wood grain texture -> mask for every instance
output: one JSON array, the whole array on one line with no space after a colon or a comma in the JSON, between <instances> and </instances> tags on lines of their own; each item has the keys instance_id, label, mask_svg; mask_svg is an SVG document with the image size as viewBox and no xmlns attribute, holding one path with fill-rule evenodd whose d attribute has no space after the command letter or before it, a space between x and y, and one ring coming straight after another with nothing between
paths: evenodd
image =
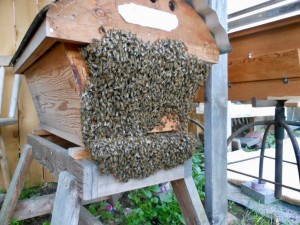
<instances>
[{"instance_id":1,"label":"wood grain texture","mask_svg":"<svg viewBox=\"0 0 300 225\"><path fill-rule=\"evenodd\" d=\"M29 89L27 83L25 79L23 79L20 91L19 102L18 106L19 108L19 131L20 129L19 136L20 134L19 141L19 145L22 150L27 143L27 135L33 131L31 130L37 129L39 126L39 120ZM31 166L31 168L29 173L28 182L25 184L28 186L34 186L39 185L43 180L44 182L43 175L43 169L41 165L34 161ZM17 154L21 153L19 149L16 153Z\"/></svg>"},{"instance_id":2,"label":"wood grain texture","mask_svg":"<svg viewBox=\"0 0 300 225\"><path fill-rule=\"evenodd\" d=\"M256 97L258 99L267 99L269 95L270 96L300 96L300 78L295 78L297 79L289 79L289 83L288 84L284 84L282 80L277 80L261 81L251 82L237 83L233 84L231 88L229 88L229 99L232 100L247 101L251 100L252 97Z\"/></svg>"},{"instance_id":3,"label":"wood grain texture","mask_svg":"<svg viewBox=\"0 0 300 225\"><path fill-rule=\"evenodd\" d=\"M190 53L198 56L205 61L218 62L219 51L210 32L201 18L184 0L180 0L176 1L177 7L173 13L169 8L169 1L165 0L157 1L154 5L151 1L135 0L130 1L130 2L168 12L176 15L179 20L179 24L178 28L170 32L149 28L127 23L123 19L118 12L117 6L128 2L128 0L117 0L113 1L109 0L96 1L78 0L73 1L68 0L55 3L55 7L52 7L47 14L47 20L49 23L49 36L65 41L70 42L90 43L94 39L101 39L103 34L99 34L99 27L102 26L107 30L112 29L118 29L129 30L135 33L145 41L152 42L159 39L175 39L182 40L187 46Z\"/></svg>"},{"instance_id":4,"label":"wood grain texture","mask_svg":"<svg viewBox=\"0 0 300 225\"><path fill-rule=\"evenodd\" d=\"M27 46L26 47L16 63L15 62L14 69L14 73L24 74L25 70L33 63L42 55L57 41L53 40L55 39L47 38L46 29L46 21L44 21L38 29Z\"/></svg>"},{"instance_id":5,"label":"wood grain texture","mask_svg":"<svg viewBox=\"0 0 300 225\"><path fill-rule=\"evenodd\" d=\"M11 170L11 174L16 169L17 163L19 159L19 155L20 151L19 146L19 130L17 122L16 122L14 118L10 126L7 122L3 122L3 125L7 123L7 126L1 126L0 129L0 134L1 134L4 141L5 146L6 150L6 153L9 163ZM11 67L6 67L5 70L5 78L4 89L2 111L1 118L7 118L9 114L10 103L14 79L14 75ZM4 181L1 175L0 178L0 188L6 189L5 188ZM2 174L2 170L1 169L0 174ZM0 118L0 122L1 124L1 120Z\"/></svg>"},{"instance_id":6,"label":"wood grain texture","mask_svg":"<svg viewBox=\"0 0 300 225\"><path fill-rule=\"evenodd\" d=\"M2 56L6 56L13 55L15 51L15 37L14 20L13 5L13 1L9 0L1 0L0 3L0 51L0 55Z\"/></svg>"},{"instance_id":7,"label":"wood grain texture","mask_svg":"<svg viewBox=\"0 0 300 225\"><path fill-rule=\"evenodd\" d=\"M298 16L286 19L265 26L264 25L248 29L248 32L245 31L240 33L241 32L234 33L229 35L230 40L234 50L229 55L229 61L238 60L248 57L249 53L251 53L253 57L261 56L271 54L278 52L289 51L294 50L299 48L300 32L300 16Z\"/></svg>"},{"instance_id":8,"label":"wood grain texture","mask_svg":"<svg viewBox=\"0 0 300 225\"><path fill-rule=\"evenodd\" d=\"M26 178L28 174L32 160L32 150L31 146L27 145L26 145L20 159L13 177L9 188L1 209L0 216L0 220L2 225L8 225L13 215L14 211L15 208Z\"/></svg>"},{"instance_id":9,"label":"wood grain texture","mask_svg":"<svg viewBox=\"0 0 300 225\"><path fill-rule=\"evenodd\" d=\"M76 177L78 188L79 186L79 194L84 203L90 202L96 199L118 193L153 185L182 178L187 174L191 174L190 160L184 165L165 171L158 172L153 175L141 180L137 180L133 179L126 183L121 182L117 180L112 176L103 175L99 173L97 165L91 161L85 160L73 160L68 154L67 150L43 138L37 136L29 135L28 140L29 144L33 146L33 157L57 177L61 171L67 171Z\"/></svg>"},{"instance_id":10,"label":"wood grain texture","mask_svg":"<svg viewBox=\"0 0 300 225\"><path fill-rule=\"evenodd\" d=\"M84 90L87 76L88 76L88 68L84 58L82 56L80 52L79 45L65 44L64 43L64 48L65 46L67 60L68 60L75 79L76 87L77 92L80 93Z\"/></svg>"},{"instance_id":11,"label":"wood grain texture","mask_svg":"<svg viewBox=\"0 0 300 225\"><path fill-rule=\"evenodd\" d=\"M29 199L18 201L13 216L16 220L24 220L26 219L44 215L52 213L51 212L53 207L55 196L55 194L50 194L48 195L33 197Z\"/></svg>"},{"instance_id":12,"label":"wood grain texture","mask_svg":"<svg viewBox=\"0 0 300 225\"><path fill-rule=\"evenodd\" d=\"M86 208L82 206L80 209L80 213L79 224L82 225L103 225L100 221L89 212Z\"/></svg>"},{"instance_id":13,"label":"wood grain texture","mask_svg":"<svg viewBox=\"0 0 300 225\"><path fill-rule=\"evenodd\" d=\"M229 71L229 83L233 83L253 81L281 79L285 77L291 78L296 77L300 77L300 70L298 50L296 48L295 50L272 53L267 55L259 56L251 58L245 58L238 60L231 60L228 67Z\"/></svg>"},{"instance_id":14,"label":"wood grain texture","mask_svg":"<svg viewBox=\"0 0 300 225\"><path fill-rule=\"evenodd\" d=\"M68 151L68 155L72 157L75 160L84 160L82 159L90 160L91 158L90 154L88 150L82 147L72 147L74 148L69 148Z\"/></svg>"},{"instance_id":15,"label":"wood grain texture","mask_svg":"<svg viewBox=\"0 0 300 225\"><path fill-rule=\"evenodd\" d=\"M58 183L57 191L54 204L51 223L53 225L66 225L64 224L73 225L78 225L80 208L80 201L77 188L77 182L75 177L66 171L60 173Z\"/></svg>"},{"instance_id":16,"label":"wood grain texture","mask_svg":"<svg viewBox=\"0 0 300 225\"><path fill-rule=\"evenodd\" d=\"M33 197L29 199L18 201L14 212L13 217L14 218L19 221L44 215L49 214L52 212L53 207L56 194L55 192L54 194L50 194L41 196ZM103 224L99 222L97 218L92 215L85 207L81 206L80 208L79 223L81 225L101 225ZM0 198L0 203L4 202L5 195L4 193ZM102 199L105 200L107 199Z\"/></svg>"},{"instance_id":17,"label":"wood grain texture","mask_svg":"<svg viewBox=\"0 0 300 225\"><path fill-rule=\"evenodd\" d=\"M16 47L18 48L25 34L33 20L38 11L37 5L37 1L35 0L25 0L27 1L21 0L15 0L14 3L15 8L15 12L14 17L15 17L16 41Z\"/></svg>"},{"instance_id":18,"label":"wood grain texture","mask_svg":"<svg viewBox=\"0 0 300 225\"><path fill-rule=\"evenodd\" d=\"M65 49L63 45L59 44L50 52L42 57L26 71L25 75L30 89L33 100L41 122L41 128L77 144L83 146L81 139L80 106L80 99L79 94L76 90L76 85L73 73L65 56Z\"/></svg>"},{"instance_id":19,"label":"wood grain texture","mask_svg":"<svg viewBox=\"0 0 300 225\"><path fill-rule=\"evenodd\" d=\"M12 172L10 166L6 152L6 149L4 141L2 136L0 132L0 157L1 155L0 161L2 174L3 182L4 180L5 189L8 190L11 180L12 176Z\"/></svg>"},{"instance_id":20,"label":"wood grain texture","mask_svg":"<svg viewBox=\"0 0 300 225\"><path fill-rule=\"evenodd\" d=\"M259 26L234 33L229 34L230 42L234 50L229 55L229 82L241 82L235 83L228 89L229 95L229 100L249 101L253 96L264 100L269 96L299 95L299 84L297 80L299 77L299 51L300 29L300 15L288 18L271 23ZM205 102L205 94L203 89L199 89L198 93L193 102ZM289 84L284 86L281 79L289 76L298 78L288 80ZM298 51L298 62L296 62L295 51ZM250 54L253 60L248 59ZM232 65L238 66L235 70ZM285 63L291 66L291 68L287 67ZM257 80L261 80L261 82L253 82ZM280 78L278 81L270 79L276 79ZM252 73L247 73L248 69Z\"/></svg>"},{"instance_id":21,"label":"wood grain texture","mask_svg":"<svg viewBox=\"0 0 300 225\"><path fill-rule=\"evenodd\" d=\"M175 195L178 201L183 215L185 219L187 225L209 225L209 223L204 209L202 204L196 187L193 179L191 175L182 179L176 180L171 182Z\"/></svg>"}]
</instances>

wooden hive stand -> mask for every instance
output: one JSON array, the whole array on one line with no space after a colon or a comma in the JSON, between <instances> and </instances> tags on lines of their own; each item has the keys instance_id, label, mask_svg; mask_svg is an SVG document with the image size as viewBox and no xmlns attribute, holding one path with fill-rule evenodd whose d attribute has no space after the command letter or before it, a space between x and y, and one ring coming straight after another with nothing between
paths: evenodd
<instances>
[{"instance_id":1,"label":"wooden hive stand","mask_svg":"<svg viewBox=\"0 0 300 225\"><path fill-rule=\"evenodd\" d=\"M98 167L94 162L85 159L77 160L71 157L68 152L68 145L71 145L62 139L52 136L49 138L36 135L28 135L28 143L24 149L4 201L0 214L0 220L2 225L8 225L14 213L15 208L33 159L37 161L51 172L54 176L58 178L58 185L53 208L51 225L77 225L82 216L83 209L82 205L102 200L111 195L170 181L184 217L188 225L195 224L209 224L195 185L192 176L192 163L189 159L185 164L169 170L160 171L153 175L141 180L135 180L133 179L126 183L119 182L112 176L103 175L98 171Z\"/></svg>"}]
</instances>

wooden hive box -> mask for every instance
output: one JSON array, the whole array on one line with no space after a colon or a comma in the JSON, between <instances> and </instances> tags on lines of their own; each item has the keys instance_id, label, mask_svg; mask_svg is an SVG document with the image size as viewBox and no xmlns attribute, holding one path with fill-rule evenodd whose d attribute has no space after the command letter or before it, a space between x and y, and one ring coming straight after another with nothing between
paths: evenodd
<instances>
[{"instance_id":1,"label":"wooden hive box","mask_svg":"<svg viewBox=\"0 0 300 225\"><path fill-rule=\"evenodd\" d=\"M117 7L127 4L127 0L98 0L94 1L82 0L62 0L48 6L40 12L29 29L14 58L15 73L25 74L35 106L39 116L41 128L78 145L83 146L82 140L80 116L80 93L84 90L88 69L78 47L91 43L93 39L102 39L103 33L98 30L120 29L130 31L145 41L153 42L159 39L174 39L183 41L187 47L189 52L208 62L214 63L218 62L219 51L209 30L201 18L185 0L177 0L174 8L169 1L132 0L131 3L166 12L178 18L178 25L171 31L143 26L126 22L119 12Z\"/></svg>"}]
</instances>

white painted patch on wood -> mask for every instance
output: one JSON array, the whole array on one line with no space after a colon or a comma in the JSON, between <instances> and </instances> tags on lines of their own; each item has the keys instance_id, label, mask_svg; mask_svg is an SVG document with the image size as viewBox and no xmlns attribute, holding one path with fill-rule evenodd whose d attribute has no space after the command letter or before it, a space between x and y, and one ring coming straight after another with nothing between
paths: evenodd
<instances>
[{"instance_id":1,"label":"white painted patch on wood","mask_svg":"<svg viewBox=\"0 0 300 225\"><path fill-rule=\"evenodd\" d=\"M126 22L139 25L141 26L159 29L163 30L168 31L170 32L178 27L178 19L176 15L166 12L147 7L139 5L133 3L129 3L129 4L118 5L118 10L119 14L123 17Z\"/></svg>"}]
</instances>

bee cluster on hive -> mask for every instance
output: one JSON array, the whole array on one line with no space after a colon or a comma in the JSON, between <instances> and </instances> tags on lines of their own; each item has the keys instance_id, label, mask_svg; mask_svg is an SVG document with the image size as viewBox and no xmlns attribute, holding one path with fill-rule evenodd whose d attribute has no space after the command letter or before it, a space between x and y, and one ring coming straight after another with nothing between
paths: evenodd
<instances>
[{"instance_id":1,"label":"bee cluster on hive","mask_svg":"<svg viewBox=\"0 0 300 225\"><path fill-rule=\"evenodd\" d=\"M112 174L119 179L125 182L132 178L143 178L152 174L159 170L171 168L181 164L193 155L195 148L195 141L193 135L187 133L188 114L191 109L192 100L199 86L205 80L211 65L188 53L186 47L182 42L174 40L159 40L153 43L145 42L132 33L120 30L109 30L101 40L95 40L89 45L82 48L81 52L89 67L89 73L84 91L81 96L81 115L83 142L90 151L93 160L98 161L101 173ZM165 126L161 119L165 116L172 120L179 120L178 131L169 133L149 133L153 128Z\"/></svg>"}]
</instances>

